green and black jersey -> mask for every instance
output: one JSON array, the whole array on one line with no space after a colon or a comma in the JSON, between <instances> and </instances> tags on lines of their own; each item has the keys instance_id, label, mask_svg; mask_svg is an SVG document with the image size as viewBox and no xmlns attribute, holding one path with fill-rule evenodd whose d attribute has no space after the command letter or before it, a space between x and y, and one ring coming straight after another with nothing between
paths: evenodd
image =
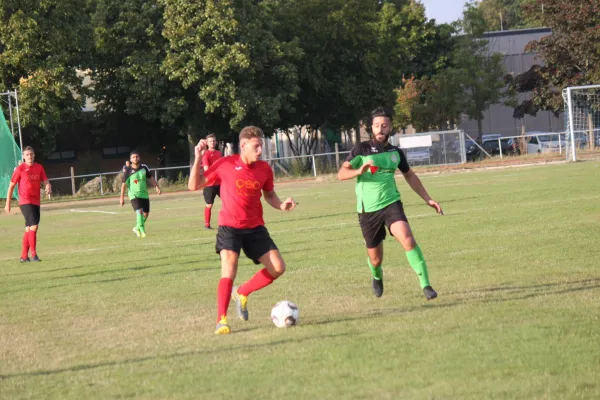
<instances>
[{"instance_id":1,"label":"green and black jersey","mask_svg":"<svg viewBox=\"0 0 600 400\"><path fill-rule=\"evenodd\" d=\"M122 182L127 184L128 190L128 195L129 199L139 198L142 199L149 199L149 195L147 185L147 179L151 178L150 171L148 167L142 163L138 169L131 167L127 167L124 171Z\"/></svg>"},{"instance_id":2,"label":"green and black jersey","mask_svg":"<svg viewBox=\"0 0 600 400\"><path fill-rule=\"evenodd\" d=\"M357 181L355 190L357 198L357 209L358 213L370 212L378 211L395 202L400 200L400 194L397 188L394 176L397 168L404 173L410 170L405 154L401 149L388 143L385 147L372 141L365 141L353 147L350 153L346 159L351 165L353 169L358 169L369 160L373 160L373 165L368 171L357 177Z\"/></svg>"}]
</instances>

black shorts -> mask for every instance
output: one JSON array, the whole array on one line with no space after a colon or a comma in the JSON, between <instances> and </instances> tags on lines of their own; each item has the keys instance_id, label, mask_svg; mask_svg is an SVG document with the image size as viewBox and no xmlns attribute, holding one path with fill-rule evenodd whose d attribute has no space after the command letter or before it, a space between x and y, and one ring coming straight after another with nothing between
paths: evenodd
<instances>
[{"instance_id":1,"label":"black shorts","mask_svg":"<svg viewBox=\"0 0 600 400\"><path fill-rule=\"evenodd\" d=\"M211 205L213 204L216 197L217 196L221 197L220 196L220 185L215 185L217 186L208 186L204 187L203 192L204 199L206 204L210 204Z\"/></svg>"},{"instance_id":2,"label":"black shorts","mask_svg":"<svg viewBox=\"0 0 600 400\"><path fill-rule=\"evenodd\" d=\"M219 253L223 250L235 251L239 255L242 249L244 254L256 264L260 264L258 259L270 251L278 249L264 226L261 226L249 229L238 229L226 226L219 226L218 229L216 244L216 252Z\"/></svg>"},{"instance_id":3,"label":"black shorts","mask_svg":"<svg viewBox=\"0 0 600 400\"><path fill-rule=\"evenodd\" d=\"M395 222L400 221L408 222L406 215L405 215L401 201L397 201L380 210L373 212L367 212L358 214L359 222L365 242L367 248L375 248L386 238L386 226L389 231L391 225Z\"/></svg>"},{"instance_id":4,"label":"black shorts","mask_svg":"<svg viewBox=\"0 0 600 400\"><path fill-rule=\"evenodd\" d=\"M40 219L40 206L32 204L25 204L19 206L22 213L25 219L25 226L28 227L39 225Z\"/></svg>"},{"instance_id":5,"label":"black shorts","mask_svg":"<svg viewBox=\"0 0 600 400\"><path fill-rule=\"evenodd\" d=\"M135 211L142 209L144 213L149 213L150 211L150 201L149 199L137 198L133 198L135 199L131 199L131 203L132 207Z\"/></svg>"}]
</instances>

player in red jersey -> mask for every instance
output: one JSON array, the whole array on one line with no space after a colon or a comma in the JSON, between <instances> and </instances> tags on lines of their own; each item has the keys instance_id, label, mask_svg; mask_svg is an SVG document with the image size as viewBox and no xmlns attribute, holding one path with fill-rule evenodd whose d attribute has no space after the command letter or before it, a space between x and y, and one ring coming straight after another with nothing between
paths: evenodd
<instances>
[{"instance_id":1,"label":"player in red jersey","mask_svg":"<svg viewBox=\"0 0 600 400\"><path fill-rule=\"evenodd\" d=\"M51 186L45 172L44 168L39 164L34 162L35 154L32 147L28 146L23 151L23 157L25 161L16 168L13 174L7 193L5 210L8 214L11 208L10 201L14 188L18 183L19 206L25 219L25 231L22 242L22 253L20 258L20 262L41 261L36 252L37 232L40 220L40 190L41 184L45 185L45 190L47 194L51 194ZM27 256L31 251L31 259Z\"/></svg>"},{"instance_id":2,"label":"player in red jersey","mask_svg":"<svg viewBox=\"0 0 600 400\"><path fill-rule=\"evenodd\" d=\"M247 298L250 294L267 286L284 273L286 265L264 225L262 204L260 199L263 194L266 202L274 208L289 212L297 205L291 197L282 202L275 191L273 172L268 163L261 160L263 131L259 128L250 125L240 131L240 154L222 158L212 165L204 174L200 161L208 146L204 139L195 147L195 159L191 172L188 186L193 192L220 179L222 208L219 215L216 249L221 259L221 277L218 287L217 317L216 334L229 334L231 330L227 322L227 308L233 296L239 317L244 321L248 320ZM238 287L233 288L233 282L236 276L240 251L257 264L263 264L264 268L257 272L250 280Z\"/></svg>"},{"instance_id":3,"label":"player in red jersey","mask_svg":"<svg viewBox=\"0 0 600 400\"><path fill-rule=\"evenodd\" d=\"M204 199L206 204L204 212L205 229L212 229L210 224L212 207L216 196L220 196L220 182L217 180L209 185L205 185L203 192ZM222 157L222 153L216 149L217 143L216 136L213 134L209 134L206 138L208 149L202 157L202 166L204 171L208 171L209 167Z\"/></svg>"}]
</instances>

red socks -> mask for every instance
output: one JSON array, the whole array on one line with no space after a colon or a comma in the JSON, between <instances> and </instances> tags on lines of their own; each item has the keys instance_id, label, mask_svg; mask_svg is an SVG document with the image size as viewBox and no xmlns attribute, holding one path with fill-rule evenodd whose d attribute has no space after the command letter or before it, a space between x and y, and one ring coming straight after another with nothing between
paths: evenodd
<instances>
[{"instance_id":1,"label":"red socks","mask_svg":"<svg viewBox=\"0 0 600 400\"><path fill-rule=\"evenodd\" d=\"M30 230L28 233L29 233L29 247L31 252L31 256L33 257L37 255L36 249L37 235L37 231Z\"/></svg>"},{"instance_id":2,"label":"red socks","mask_svg":"<svg viewBox=\"0 0 600 400\"><path fill-rule=\"evenodd\" d=\"M210 226L211 212L212 208L205 207L204 212L205 226Z\"/></svg>"},{"instance_id":3,"label":"red socks","mask_svg":"<svg viewBox=\"0 0 600 400\"><path fill-rule=\"evenodd\" d=\"M22 250L21 259L24 259L28 257L29 247L30 247L29 242L29 235L30 231L26 231L24 234L22 241Z\"/></svg>"},{"instance_id":4,"label":"red socks","mask_svg":"<svg viewBox=\"0 0 600 400\"><path fill-rule=\"evenodd\" d=\"M231 297L233 282L230 278L221 278L219 282L217 294L217 311L218 313L217 318L217 322L222 318L220 317L226 316L228 307L231 300Z\"/></svg>"},{"instance_id":5,"label":"red socks","mask_svg":"<svg viewBox=\"0 0 600 400\"><path fill-rule=\"evenodd\" d=\"M242 295L247 296L251 293L261 289L271 284L276 278L272 277L266 268L264 268L259 271L253 275L251 279L239 287L238 293Z\"/></svg>"}]
</instances>

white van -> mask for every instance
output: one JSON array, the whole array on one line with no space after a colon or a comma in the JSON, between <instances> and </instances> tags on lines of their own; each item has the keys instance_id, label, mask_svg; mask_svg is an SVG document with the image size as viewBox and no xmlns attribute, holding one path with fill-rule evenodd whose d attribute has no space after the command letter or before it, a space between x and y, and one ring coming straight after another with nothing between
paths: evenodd
<instances>
[{"instance_id":1,"label":"white van","mask_svg":"<svg viewBox=\"0 0 600 400\"><path fill-rule=\"evenodd\" d=\"M527 135L535 135L529 137L527 148L528 154L544 153L551 152L557 152L564 151L566 144L564 134L547 132L528 132Z\"/></svg>"}]
</instances>

